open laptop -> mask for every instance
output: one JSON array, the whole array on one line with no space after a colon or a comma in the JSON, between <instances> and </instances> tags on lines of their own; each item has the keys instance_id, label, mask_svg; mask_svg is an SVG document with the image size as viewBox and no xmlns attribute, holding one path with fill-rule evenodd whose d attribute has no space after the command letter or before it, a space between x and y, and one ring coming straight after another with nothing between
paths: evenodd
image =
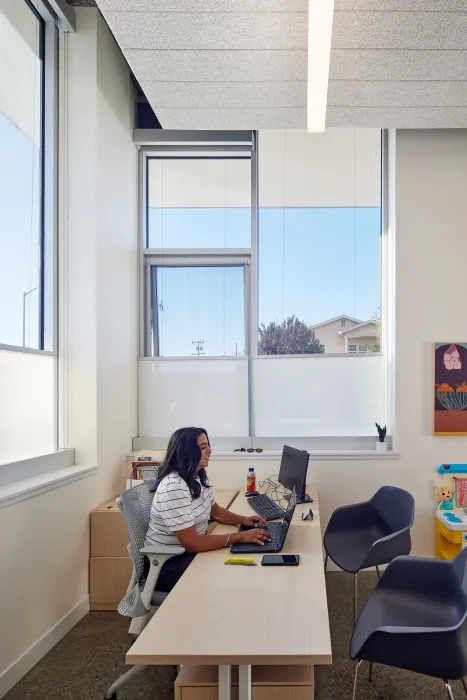
<instances>
[{"instance_id":1,"label":"open laptop","mask_svg":"<svg viewBox=\"0 0 467 700\"><path fill-rule=\"evenodd\" d=\"M267 528L272 538L270 542L265 542L264 546L251 543L236 543L232 545L230 552L235 554L242 553L261 553L278 552L282 550L293 515L297 501L295 488L293 488L288 505L281 522L268 522ZM241 525L239 532L251 529Z\"/></svg>"}]
</instances>

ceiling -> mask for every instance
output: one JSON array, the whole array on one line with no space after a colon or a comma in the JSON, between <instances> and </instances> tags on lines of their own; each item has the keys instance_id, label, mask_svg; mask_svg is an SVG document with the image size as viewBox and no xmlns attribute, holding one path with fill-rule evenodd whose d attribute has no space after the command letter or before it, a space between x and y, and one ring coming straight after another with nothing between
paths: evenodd
<instances>
[{"instance_id":1,"label":"ceiling","mask_svg":"<svg viewBox=\"0 0 467 700\"><path fill-rule=\"evenodd\" d=\"M265 129L306 127L307 51L307 0L97 0L98 5L163 128L184 129ZM467 0L335 0L335 7L327 116L327 127L387 127L412 128L467 127Z\"/></svg>"}]
</instances>

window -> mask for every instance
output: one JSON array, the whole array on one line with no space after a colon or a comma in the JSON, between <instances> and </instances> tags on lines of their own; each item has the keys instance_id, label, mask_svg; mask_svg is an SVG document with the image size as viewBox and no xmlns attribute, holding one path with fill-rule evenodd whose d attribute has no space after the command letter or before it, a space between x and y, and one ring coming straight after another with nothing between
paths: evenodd
<instances>
[{"instance_id":1,"label":"window","mask_svg":"<svg viewBox=\"0 0 467 700\"><path fill-rule=\"evenodd\" d=\"M160 267L152 266L151 271L151 301L153 324L153 355L162 356L236 356L246 354L245 341L244 291L245 287L245 268L240 266L192 266Z\"/></svg>"},{"instance_id":2,"label":"window","mask_svg":"<svg viewBox=\"0 0 467 700\"><path fill-rule=\"evenodd\" d=\"M258 137L259 183L258 289L259 305L259 354L266 354L262 336L277 333L290 340L277 346L277 354L345 353L345 339L338 331L346 326L344 315L352 318L355 325L369 321L380 306L381 279L381 133L378 129L331 129L320 135L297 130L261 131Z\"/></svg>"},{"instance_id":3,"label":"window","mask_svg":"<svg viewBox=\"0 0 467 700\"><path fill-rule=\"evenodd\" d=\"M142 247L145 287L146 327L142 345L147 355L158 357L232 357L248 355L248 296L251 254L252 226L251 193L252 189L251 158L252 132L247 132L251 147L223 146L215 142L210 145L190 145L190 151L177 146L154 149L143 155L147 196Z\"/></svg>"},{"instance_id":4,"label":"window","mask_svg":"<svg viewBox=\"0 0 467 700\"><path fill-rule=\"evenodd\" d=\"M43 41L43 23L24 1L3 5L0 17L1 49L0 106L0 209L2 213L0 228L0 344L40 349L41 283L41 206L42 136Z\"/></svg>"},{"instance_id":5,"label":"window","mask_svg":"<svg viewBox=\"0 0 467 700\"><path fill-rule=\"evenodd\" d=\"M376 351L379 334L381 298L381 131L373 129L333 129L322 135L296 131L262 131L252 135L250 151L215 144L229 135L213 132L209 149L203 144L165 144L163 131L156 137L161 145L144 146L140 155L144 202L141 237L141 360L139 364L140 435L165 438L181 424L197 423L212 427L212 437L268 439L282 445L281 439L365 438L373 434L375 416L385 416L384 357Z\"/></svg>"},{"instance_id":6,"label":"window","mask_svg":"<svg viewBox=\"0 0 467 700\"><path fill-rule=\"evenodd\" d=\"M57 35L56 18L42 1L17 0L1 4L0 17L0 318L0 423L2 427L0 445L1 484L9 483L7 463L39 457L57 451L57 360L54 342L56 327L55 299L56 223L56 133L55 104L57 77ZM19 473L17 469L12 481L17 481Z\"/></svg>"}]
</instances>

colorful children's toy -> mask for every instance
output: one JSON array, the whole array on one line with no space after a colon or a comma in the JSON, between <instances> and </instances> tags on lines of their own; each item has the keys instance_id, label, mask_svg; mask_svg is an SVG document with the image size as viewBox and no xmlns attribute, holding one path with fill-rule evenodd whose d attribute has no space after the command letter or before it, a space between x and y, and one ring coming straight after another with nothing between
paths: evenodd
<instances>
[{"instance_id":1,"label":"colorful children's toy","mask_svg":"<svg viewBox=\"0 0 467 700\"><path fill-rule=\"evenodd\" d=\"M438 504L436 515L436 557L442 559L453 559L467 544L467 464L443 464L437 470L440 478L434 481L435 491L435 499Z\"/></svg>"}]
</instances>

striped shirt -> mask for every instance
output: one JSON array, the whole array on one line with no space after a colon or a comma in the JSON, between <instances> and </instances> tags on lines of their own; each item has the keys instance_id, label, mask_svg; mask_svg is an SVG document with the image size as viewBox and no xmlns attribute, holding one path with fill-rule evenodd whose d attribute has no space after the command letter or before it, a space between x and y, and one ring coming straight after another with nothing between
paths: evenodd
<instances>
[{"instance_id":1,"label":"striped shirt","mask_svg":"<svg viewBox=\"0 0 467 700\"><path fill-rule=\"evenodd\" d=\"M194 525L198 534L202 535L206 534L212 505L216 502L210 488L201 486L200 497L196 499L192 497L188 485L178 474L173 472L164 477L158 487L154 497L151 509L149 526L145 542L146 546L159 544L166 545L180 545L175 533L180 530L185 529Z\"/></svg>"}]
</instances>

